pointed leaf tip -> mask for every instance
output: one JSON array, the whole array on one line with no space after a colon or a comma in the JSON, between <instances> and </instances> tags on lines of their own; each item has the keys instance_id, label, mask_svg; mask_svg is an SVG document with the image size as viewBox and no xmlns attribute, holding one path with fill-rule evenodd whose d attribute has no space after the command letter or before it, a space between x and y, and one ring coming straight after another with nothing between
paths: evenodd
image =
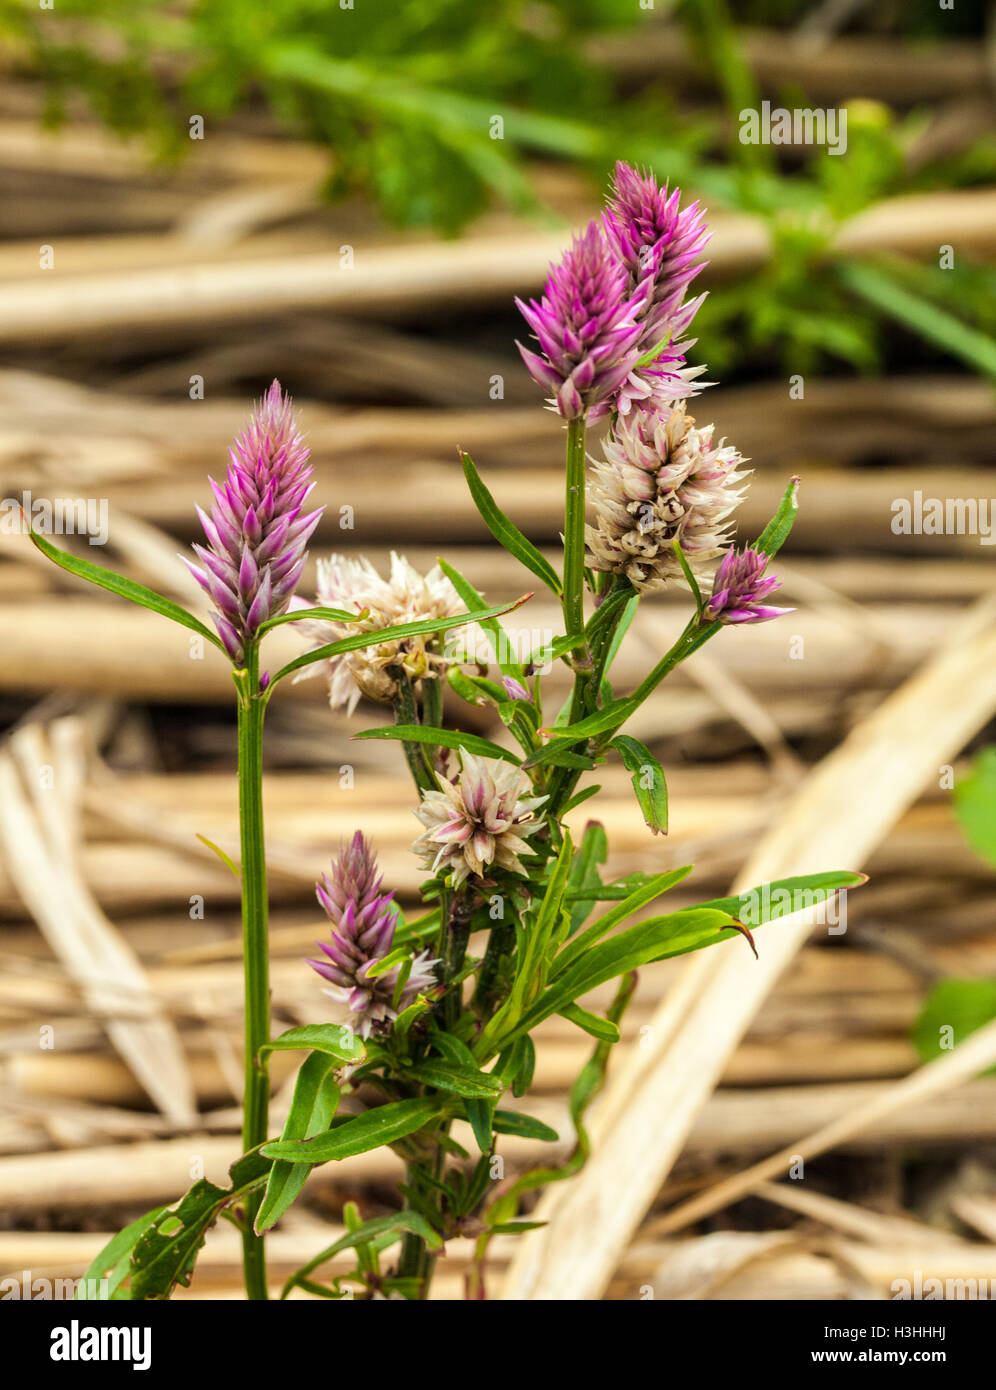
<instances>
[{"instance_id":1,"label":"pointed leaf tip","mask_svg":"<svg viewBox=\"0 0 996 1390\"><path fill-rule=\"evenodd\" d=\"M753 936L749 928L744 924L738 920L733 920L727 926L741 933L747 940L754 955L755 959L759 960L759 956Z\"/></svg>"}]
</instances>

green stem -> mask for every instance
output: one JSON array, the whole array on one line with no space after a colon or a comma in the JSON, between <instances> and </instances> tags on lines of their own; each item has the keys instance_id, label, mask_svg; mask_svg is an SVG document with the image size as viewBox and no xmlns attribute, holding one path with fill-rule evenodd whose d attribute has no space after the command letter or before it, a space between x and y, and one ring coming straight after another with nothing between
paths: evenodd
<instances>
[{"instance_id":1,"label":"green stem","mask_svg":"<svg viewBox=\"0 0 996 1390\"><path fill-rule=\"evenodd\" d=\"M463 968L469 940L471 923L471 906L468 898L458 892L454 896L449 912L449 927L444 948L443 981L448 982L455 978ZM457 1022L462 1011L462 985L449 990L442 1000L442 1026L450 1032Z\"/></svg>"},{"instance_id":2,"label":"green stem","mask_svg":"<svg viewBox=\"0 0 996 1390\"><path fill-rule=\"evenodd\" d=\"M653 692L667 674L702 645L721 628L720 622L704 623L695 614L672 647L644 679L628 699L641 703ZM614 735L614 731L602 739L604 743Z\"/></svg>"},{"instance_id":3,"label":"green stem","mask_svg":"<svg viewBox=\"0 0 996 1390\"><path fill-rule=\"evenodd\" d=\"M398 1277L425 1280L425 1259L426 1251L425 1242L414 1232L406 1231L402 1238L398 1269ZM406 1186L414 1190L418 1189L420 1175L424 1164L413 1161L406 1164ZM425 1297L427 1290L423 1284L419 1297ZM411 1204L406 1198L406 1207Z\"/></svg>"},{"instance_id":4,"label":"green stem","mask_svg":"<svg viewBox=\"0 0 996 1390\"><path fill-rule=\"evenodd\" d=\"M412 683L407 674L401 667L389 667L388 672L395 679L397 690L394 700L395 723L399 725L416 725L420 721ZM420 743L403 742L402 747L416 787L420 792L437 789L437 783L426 753L426 746Z\"/></svg>"},{"instance_id":5,"label":"green stem","mask_svg":"<svg viewBox=\"0 0 996 1390\"><path fill-rule=\"evenodd\" d=\"M566 461L563 590L563 612L566 634L582 633L584 629L584 570L586 490L585 416L569 420L567 432ZM578 722L589 697L591 674L591 658L586 641L581 641L572 651L574 682L569 722ZM563 788L567 780L564 770L558 770L551 779L551 797L547 807L548 818L555 814L554 804L563 802Z\"/></svg>"},{"instance_id":6,"label":"green stem","mask_svg":"<svg viewBox=\"0 0 996 1390\"><path fill-rule=\"evenodd\" d=\"M507 987L507 981L502 979L502 960L511 954L515 946L515 924L513 920L497 923L490 931L484 957L482 961L472 1002L474 1010L482 1022L487 1022L501 1001Z\"/></svg>"},{"instance_id":7,"label":"green stem","mask_svg":"<svg viewBox=\"0 0 996 1390\"><path fill-rule=\"evenodd\" d=\"M471 897L465 893L444 893L441 898L443 916L441 930L442 964L442 983L447 983L459 974L464 965L471 926ZM436 1258L427 1248L423 1239L415 1233L407 1232L403 1237L398 1269L399 1276L419 1279L421 1283L419 1298L427 1298ZM410 1160L406 1167L406 1184L415 1191L419 1190L423 1174L430 1175L436 1182L442 1177L445 1165L445 1151L439 1147L432 1161ZM438 1006L437 1018L442 1029L451 1030L459 1018L462 1008L462 985L446 993ZM450 1128L447 1121L443 1129Z\"/></svg>"},{"instance_id":8,"label":"green stem","mask_svg":"<svg viewBox=\"0 0 996 1390\"><path fill-rule=\"evenodd\" d=\"M633 591L628 581L618 579L606 595L588 627L588 632L597 631L597 636L591 639L592 659L591 671L576 673L570 718L570 722L575 722L595 711L609 654L615 634ZM564 768L557 768L550 780L546 813L549 818L558 818L562 807L569 799L580 778L580 771Z\"/></svg>"},{"instance_id":9,"label":"green stem","mask_svg":"<svg viewBox=\"0 0 996 1390\"><path fill-rule=\"evenodd\" d=\"M262 736L265 701L259 689L258 647L253 643L247 646L244 668L235 674L238 688L238 757L244 973L245 981L245 1081L243 1105L243 1152L259 1146L268 1136L269 1078L266 1063L257 1061L260 1050L270 1037L268 910L262 799ZM246 1222L243 1234L243 1262L247 1298L256 1301L268 1299L263 1238L256 1235L253 1226L263 1195L261 1188L249 1195L246 1204Z\"/></svg>"},{"instance_id":10,"label":"green stem","mask_svg":"<svg viewBox=\"0 0 996 1390\"><path fill-rule=\"evenodd\" d=\"M437 727L441 726L443 715L443 688L442 677L438 675L434 677L430 675L423 678L421 682L421 692L424 723L430 727Z\"/></svg>"},{"instance_id":11,"label":"green stem","mask_svg":"<svg viewBox=\"0 0 996 1390\"><path fill-rule=\"evenodd\" d=\"M586 463L585 446L586 424L584 415L568 421L566 455L565 515L563 583L563 607L565 630L568 634L581 633L584 625L583 609L586 481ZM586 659L586 645L581 643L574 650L574 660L584 666Z\"/></svg>"}]
</instances>

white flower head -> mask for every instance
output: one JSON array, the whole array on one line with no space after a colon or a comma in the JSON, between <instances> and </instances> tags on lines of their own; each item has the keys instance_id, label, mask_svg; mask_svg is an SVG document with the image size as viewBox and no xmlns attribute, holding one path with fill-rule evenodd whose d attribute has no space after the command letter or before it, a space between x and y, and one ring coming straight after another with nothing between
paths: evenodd
<instances>
[{"instance_id":1,"label":"white flower head","mask_svg":"<svg viewBox=\"0 0 996 1390\"><path fill-rule=\"evenodd\" d=\"M713 441L713 426L696 427L683 402L669 406L650 404L618 417L603 445L604 460L594 464L590 495L596 523L585 528L589 563L594 569L626 575L640 593L652 593L683 576L672 542L677 539L692 570L699 574L730 545L731 516L743 498L744 460L735 447Z\"/></svg>"},{"instance_id":2,"label":"white flower head","mask_svg":"<svg viewBox=\"0 0 996 1390\"><path fill-rule=\"evenodd\" d=\"M318 562L318 605L358 613L368 610L368 616L358 623L310 622L304 625L316 646L329 644L354 634L370 632L387 627L461 614L466 611L454 587L438 565L422 577L405 558L392 551L390 575L384 580L366 557L351 559L337 554ZM397 682L389 668L402 668L412 680L435 678L446 662L442 652L443 632L388 642L340 655L323 664L329 681L330 705L353 713L362 693L377 701L390 701L397 692Z\"/></svg>"},{"instance_id":3,"label":"white flower head","mask_svg":"<svg viewBox=\"0 0 996 1390\"><path fill-rule=\"evenodd\" d=\"M452 872L455 888L471 877L481 880L494 868L525 876L527 872L518 856L532 852L528 840L543 824L533 813L547 798L528 795L530 784L527 774L511 762L482 758L461 749L458 765L449 778L439 773L440 790L425 792L415 814L425 828L412 847L430 872Z\"/></svg>"}]
</instances>

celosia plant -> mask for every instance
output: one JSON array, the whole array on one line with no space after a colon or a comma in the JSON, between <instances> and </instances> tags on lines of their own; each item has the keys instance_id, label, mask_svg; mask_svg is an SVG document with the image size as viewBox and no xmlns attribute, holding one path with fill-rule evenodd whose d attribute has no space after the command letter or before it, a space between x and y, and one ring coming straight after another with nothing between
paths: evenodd
<instances>
[{"instance_id":1,"label":"celosia plant","mask_svg":"<svg viewBox=\"0 0 996 1390\"><path fill-rule=\"evenodd\" d=\"M687 363L687 331L700 301L686 298L707 234L703 212L635 170L619 165L608 207L552 269L542 298L520 306L537 346L519 346L528 369L566 423L564 554L559 574L500 510L467 455L462 466L475 502L497 541L557 596L565 628L539 650L517 655L497 619L518 604L488 608L470 582L444 561L424 578L397 555L385 580L368 561L333 557L320 563L317 605L293 596L321 510L305 510L313 474L287 398L275 382L234 447L191 568L210 599L217 635L179 605L33 538L40 549L65 568L183 624L220 648L232 662L237 694L245 981L244 1151L224 1189L202 1179L173 1207L151 1212L112 1241L88 1272L116 1298L160 1299L189 1279L205 1231L223 1211L242 1231L247 1297L269 1298L263 1237L298 1197L310 1168L389 1145L407 1164L396 1212L364 1221L351 1204L345 1210L346 1233L294 1273L282 1288L328 1297L427 1297L437 1254L453 1236L476 1237L467 1296L484 1298L487 1251L493 1235L530 1229L519 1208L524 1194L578 1171L588 1151L583 1112L599 1087L640 967L747 934L756 926L861 881L859 875L832 871L670 911L662 900L691 867L605 879L606 839L596 820L575 839L564 818L600 789L580 781L611 757L623 761L650 833L667 833L665 776L653 755L623 727L663 678L726 625L746 625L790 611L766 605L779 580L765 569L790 530L797 505L794 479L763 535L738 552L730 541L747 474L741 455L688 413L701 369ZM413 853L424 872L420 913L409 920L381 879L373 847L359 829L315 887L330 926L307 965L317 973L314 1023L271 1038L261 772L263 714L285 679L324 672L332 709L353 709L362 695L388 706L394 718L357 736L399 741L413 780ZM570 1096L576 1143L566 1160L495 1183L492 1158L503 1134L550 1142L558 1135L516 1103L529 1093L535 1060L534 1031L555 1014L594 1038L594 1053ZM615 656L643 596L677 585L690 593L691 616L677 640L633 691L617 695L611 683ZM276 1049L305 1053L281 1134L270 1128L268 1057ZM444 687L460 700L493 708L507 733L495 743L443 720ZM309 649L270 676L261 670L260 648L269 630L293 622ZM571 695L558 714L544 705L544 670L559 660L572 677ZM463 653L452 634L468 625L491 644L492 657ZM586 435L595 418L606 423L602 457L588 463ZM583 1001L613 981L615 999L601 1016ZM351 1249L355 1265L330 1274L328 1260Z\"/></svg>"}]
</instances>

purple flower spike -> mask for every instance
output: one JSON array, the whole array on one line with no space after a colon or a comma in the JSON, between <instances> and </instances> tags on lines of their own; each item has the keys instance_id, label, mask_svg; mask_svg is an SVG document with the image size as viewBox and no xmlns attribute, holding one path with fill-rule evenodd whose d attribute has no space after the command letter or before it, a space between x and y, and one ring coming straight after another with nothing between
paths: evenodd
<instances>
[{"instance_id":1,"label":"purple flower spike","mask_svg":"<svg viewBox=\"0 0 996 1390\"><path fill-rule=\"evenodd\" d=\"M633 401L656 399L672 402L692 394L699 388L693 383L703 368L687 368L685 359L695 340L682 339L704 298L684 299L690 283L706 264L698 259L711 234L705 224L705 212L696 202L681 210L681 189L661 188L652 176L619 161L616 167L612 196L602 217L606 239L628 275L631 291L641 300L638 357L644 357L664 342L665 346L653 360L632 372L619 394L618 411L627 414Z\"/></svg>"},{"instance_id":2,"label":"purple flower spike","mask_svg":"<svg viewBox=\"0 0 996 1390\"><path fill-rule=\"evenodd\" d=\"M400 965L372 979L367 976L372 965L391 953L395 927L392 893L381 893L382 882L372 850L359 830L332 863L332 871L316 883L316 896L332 923L331 943L318 943L324 959L306 961L331 987L323 992L349 1009L349 1025L364 1037L388 1031L397 1013L412 1003L418 993L436 984L432 968L437 963L426 950L415 958L396 1010L392 1002Z\"/></svg>"},{"instance_id":3,"label":"purple flower spike","mask_svg":"<svg viewBox=\"0 0 996 1390\"><path fill-rule=\"evenodd\" d=\"M712 595L704 608L704 618L709 621L718 621L725 624L736 624L765 621L790 613L795 609L766 606L761 601L781 585L781 581L774 576L764 576L769 556L748 547L741 552L731 549L725 554L714 578Z\"/></svg>"},{"instance_id":4,"label":"purple flower spike","mask_svg":"<svg viewBox=\"0 0 996 1390\"><path fill-rule=\"evenodd\" d=\"M221 486L210 478L214 501L210 516L198 509L209 546L193 546L201 565L185 560L192 573L215 605L214 621L226 650L237 667L243 664L245 643L254 637L264 622L286 611L305 564L308 543L324 508L306 513L303 507L314 485L309 452L296 428L291 402L275 379L265 397L258 403L246 428L235 440L225 481Z\"/></svg>"},{"instance_id":5,"label":"purple flower spike","mask_svg":"<svg viewBox=\"0 0 996 1390\"><path fill-rule=\"evenodd\" d=\"M640 354L636 346L643 330L636 316L647 292L642 290L634 297L629 287L627 272L610 247L598 223L593 220L583 234L577 236L559 264L552 265L542 298L525 303L517 299L516 304L538 339L543 356L517 343L525 365L536 382L551 392L553 407L566 419L578 418L597 406L604 409L637 364Z\"/></svg>"},{"instance_id":6,"label":"purple flower spike","mask_svg":"<svg viewBox=\"0 0 996 1390\"><path fill-rule=\"evenodd\" d=\"M695 263L711 235L705 223L705 212L696 202L681 210L681 189L661 188L650 173L639 172L623 162L617 162L612 194L603 219L607 238L618 259L636 281L644 284L651 292L648 308L648 323L666 321L680 305L691 282L704 266L704 262Z\"/></svg>"}]
</instances>

